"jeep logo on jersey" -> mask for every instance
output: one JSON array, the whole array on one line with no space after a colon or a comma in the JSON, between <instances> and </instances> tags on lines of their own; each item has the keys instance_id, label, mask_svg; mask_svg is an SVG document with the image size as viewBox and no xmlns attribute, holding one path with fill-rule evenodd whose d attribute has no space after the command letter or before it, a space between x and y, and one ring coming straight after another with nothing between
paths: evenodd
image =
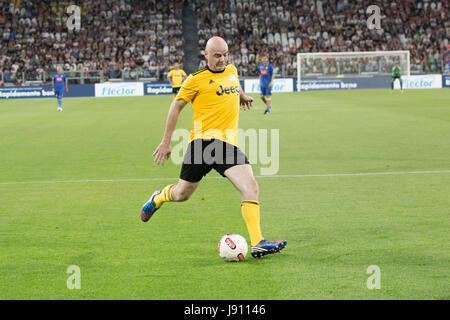
<instances>
[{"instance_id":1,"label":"jeep logo on jersey","mask_svg":"<svg viewBox=\"0 0 450 320\"><path fill-rule=\"evenodd\" d=\"M63 78L61 77L56 77L56 81L63 81Z\"/></svg>"},{"instance_id":2,"label":"jeep logo on jersey","mask_svg":"<svg viewBox=\"0 0 450 320\"><path fill-rule=\"evenodd\" d=\"M230 239L232 238L227 238L225 241L229 247L230 247L233 251L236 247L235 243Z\"/></svg>"},{"instance_id":3,"label":"jeep logo on jersey","mask_svg":"<svg viewBox=\"0 0 450 320\"><path fill-rule=\"evenodd\" d=\"M239 95L239 86L223 87L221 84L220 86L221 91L216 91L216 93L219 97L220 96L224 94L235 94Z\"/></svg>"}]
</instances>

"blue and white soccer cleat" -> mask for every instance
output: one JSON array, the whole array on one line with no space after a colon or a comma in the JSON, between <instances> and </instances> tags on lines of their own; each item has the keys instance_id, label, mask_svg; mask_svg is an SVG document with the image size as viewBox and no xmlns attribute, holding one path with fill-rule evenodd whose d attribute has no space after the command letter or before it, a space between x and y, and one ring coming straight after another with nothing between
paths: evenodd
<instances>
[{"instance_id":1,"label":"blue and white soccer cleat","mask_svg":"<svg viewBox=\"0 0 450 320\"><path fill-rule=\"evenodd\" d=\"M269 254L273 254L279 252L283 249L284 249L287 243L287 241L285 240L275 241L261 240L256 246L252 246L251 249L251 255L255 258L259 258L265 255Z\"/></svg>"},{"instance_id":2,"label":"blue and white soccer cleat","mask_svg":"<svg viewBox=\"0 0 450 320\"><path fill-rule=\"evenodd\" d=\"M150 198L143 206L141 210L141 219L143 222L147 222L158 209L154 201L154 197L162 192L159 190L158 190L154 192Z\"/></svg>"}]
</instances>

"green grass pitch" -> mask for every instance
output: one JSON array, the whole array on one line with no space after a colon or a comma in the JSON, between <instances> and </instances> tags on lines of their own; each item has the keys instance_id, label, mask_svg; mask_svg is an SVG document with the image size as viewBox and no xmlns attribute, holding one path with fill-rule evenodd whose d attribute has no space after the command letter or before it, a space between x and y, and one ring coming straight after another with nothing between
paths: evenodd
<instances>
[{"instance_id":1,"label":"green grass pitch","mask_svg":"<svg viewBox=\"0 0 450 320\"><path fill-rule=\"evenodd\" d=\"M274 94L272 114L264 116L262 103L256 95L255 109L240 114L240 127L244 129L279 129L279 169L276 176L261 176L259 163L253 166L260 188L262 234L269 240L288 239L284 252L257 260L248 255L241 263L224 263L217 254L217 244L222 235L233 232L248 236L240 210L240 195L228 181L212 171L204 180L188 202L165 204L147 224L140 221L140 208L153 191L176 181L181 166L169 161L163 168L153 164L152 153L160 141L171 96L150 96L131 98L67 98L63 100L64 113L58 113L55 99L0 100L0 299L376 299L449 299L450 133L450 91L446 89L391 92L387 90L333 91ZM67 286L69 265L80 267L81 288L70 290ZM371 274L366 271L373 264L380 269L380 289L369 290L366 283ZM192 111L189 104L181 114L177 128L191 129Z\"/></svg>"}]
</instances>

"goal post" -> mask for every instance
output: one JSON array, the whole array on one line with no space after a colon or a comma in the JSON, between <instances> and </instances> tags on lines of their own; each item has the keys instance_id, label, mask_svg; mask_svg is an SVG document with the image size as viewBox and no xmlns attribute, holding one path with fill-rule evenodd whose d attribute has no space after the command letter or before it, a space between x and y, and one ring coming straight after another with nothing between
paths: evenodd
<instances>
[{"instance_id":1,"label":"goal post","mask_svg":"<svg viewBox=\"0 0 450 320\"><path fill-rule=\"evenodd\" d=\"M398 62L401 69L402 76L410 76L410 52L407 50L399 51L376 51L354 52L328 52L306 53L297 53L297 91L301 91L301 83L302 79L311 78L332 78L353 77L376 76L382 76L391 75L392 67Z\"/></svg>"}]
</instances>

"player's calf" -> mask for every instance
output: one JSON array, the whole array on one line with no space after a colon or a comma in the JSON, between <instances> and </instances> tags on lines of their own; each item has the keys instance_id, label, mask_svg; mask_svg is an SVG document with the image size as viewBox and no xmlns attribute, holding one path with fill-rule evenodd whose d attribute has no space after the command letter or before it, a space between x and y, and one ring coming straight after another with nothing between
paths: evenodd
<instances>
[{"instance_id":1,"label":"player's calf","mask_svg":"<svg viewBox=\"0 0 450 320\"><path fill-rule=\"evenodd\" d=\"M264 114L270 113L271 107L272 107L271 104L271 97L269 96L265 96L266 106L266 108Z\"/></svg>"},{"instance_id":2,"label":"player's calf","mask_svg":"<svg viewBox=\"0 0 450 320\"><path fill-rule=\"evenodd\" d=\"M267 104L267 101L265 96L263 95L260 96L261 100L265 103L263 104Z\"/></svg>"}]
</instances>

